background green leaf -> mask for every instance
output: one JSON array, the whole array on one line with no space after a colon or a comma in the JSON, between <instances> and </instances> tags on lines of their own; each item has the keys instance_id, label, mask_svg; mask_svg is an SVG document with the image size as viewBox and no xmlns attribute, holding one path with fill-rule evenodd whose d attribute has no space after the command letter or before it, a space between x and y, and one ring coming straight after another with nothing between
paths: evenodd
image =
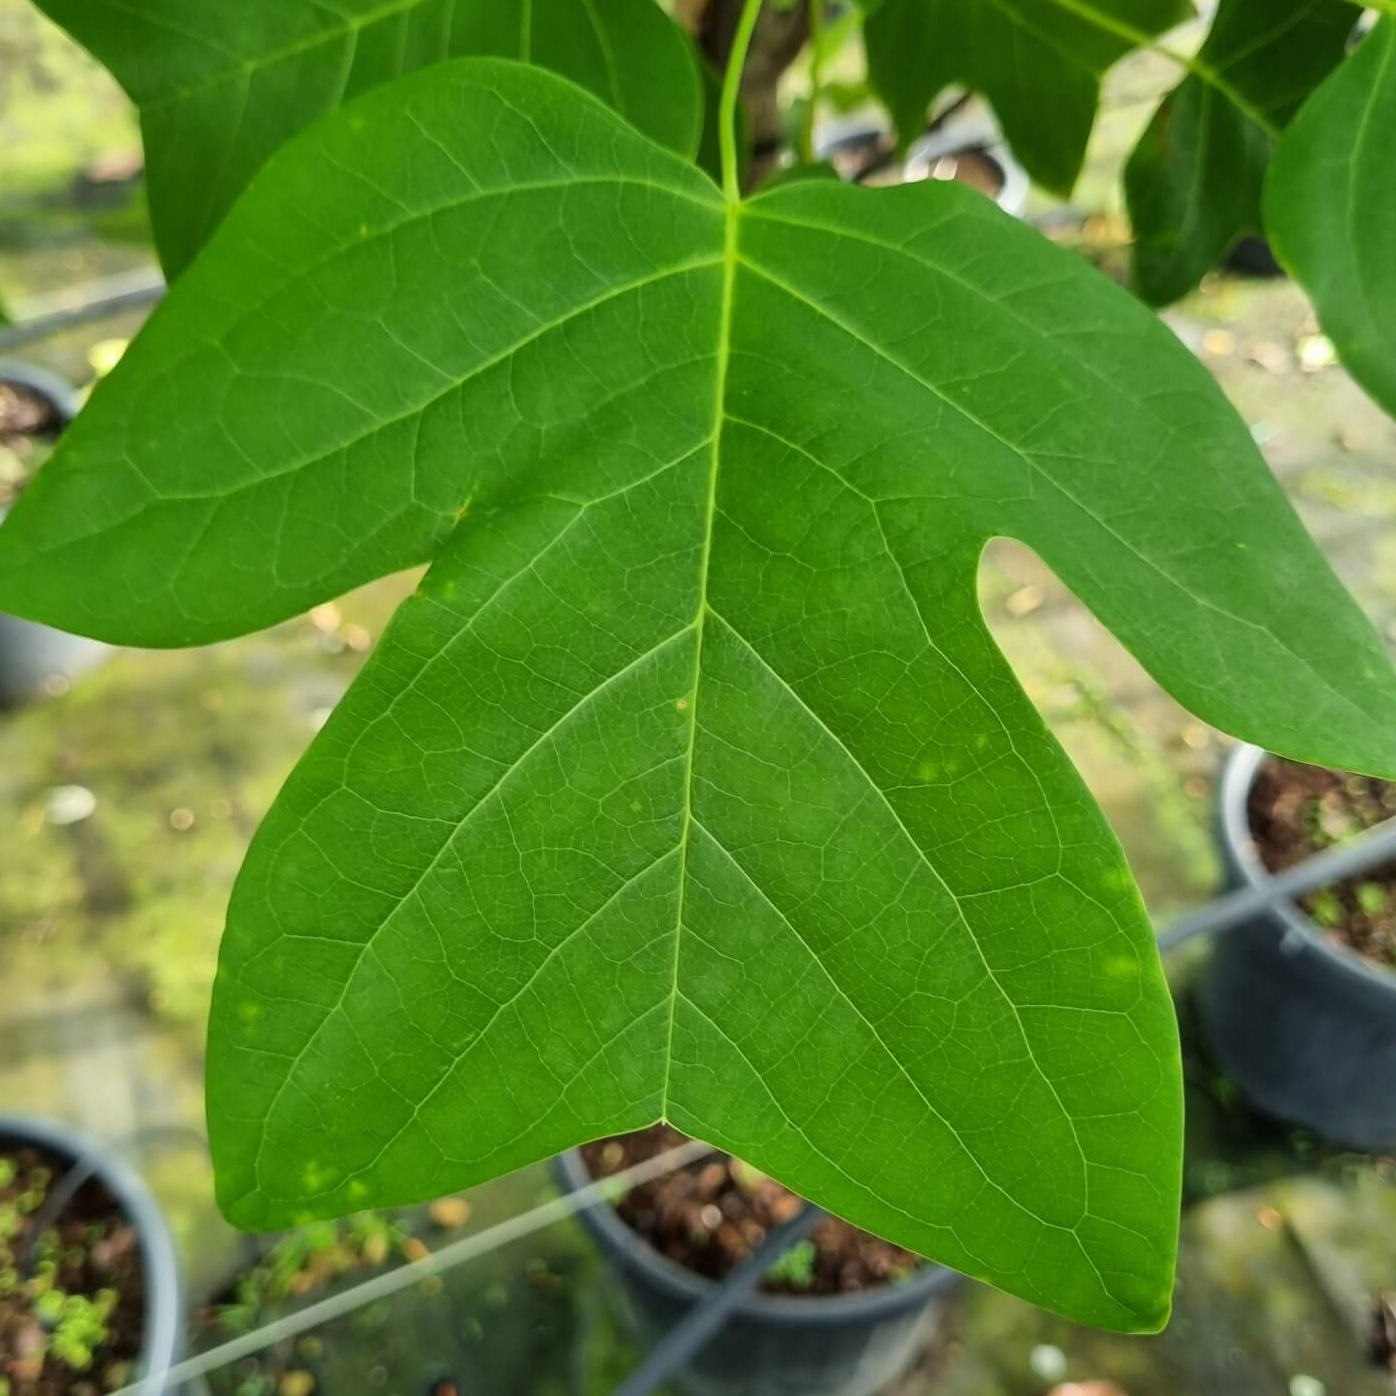
<instances>
[{"instance_id":1,"label":"background green leaf","mask_svg":"<svg viewBox=\"0 0 1396 1396\"><path fill-rule=\"evenodd\" d=\"M870 73L874 86L890 108L904 142L923 131L929 105L949 84L960 83L987 96L1015 153L1036 182L1065 197L1079 174L1096 113L1101 75L1124 54L1193 14L1186 0L931 0L884 0L866 20L865 36Z\"/></svg>"},{"instance_id":2,"label":"background green leaf","mask_svg":"<svg viewBox=\"0 0 1396 1396\"><path fill-rule=\"evenodd\" d=\"M1280 259L1312 296L1322 323L1351 374L1390 412L1396 416L1396 13L1383 18L1350 59L1318 90L1294 121L1276 153L1266 191L1266 226Z\"/></svg>"},{"instance_id":3,"label":"background green leaf","mask_svg":"<svg viewBox=\"0 0 1396 1396\"><path fill-rule=\"evenodd\" d=\"M209 1065L211 1135L225 1210L255 1229L457 1189L587 1138L667 1117L858 1223L1072 1317L1123 1329L1156 1329L1168 1310L1179 1194L1181 1103L1175 1028L1150 929L1115 839L988 636L976 600L976 564L987 538L1008 532L1036 548L1171 690L1208 720L1302 758L1396 773L1395 676L1205 370L1149 312L1099 274L960 186L932 183L876 192L807 181L740 205L570 84L515 64L464 60L383 87L307 133L274 160L104 384L0 533L0 607L115 638L182 644L257 626L411 560L435 562L265 821L235 892L216 990Z\"/></svg>"},{"instance_id":4,"label":"background green leaf","mask_svg":"<svg viewBox=\"0 0 1396 1396\"><path fill-rule=\"evenodd\" d=\"M697 65L689 40L653 0L198 0L36 0L40 7L109 68L141 109L152 217L162 262L170 277L182 271L268 157L291 136L347 99L401 74L457 55L518 57L560 73L600 96L658 142L691 156L697 148L703 106Z\"/></svg>"},{"instance_id":5,"label":"background green leaf","mask_svg":"<svg viewBox=\"0 0 1396 1396\"><path fill-rule=\"evenodd\" d=\"M1243 233L1262 233L1262 190L1273 142L1317 85L1341 61L1357 15L1349 0L1223 0L1193 72L1165 99L1133 153L1125 173L1125 187L1134 234L1133 273L1138 291L1153 304L1168 304L1191 291Z\"/></svg>"}]
</instances>

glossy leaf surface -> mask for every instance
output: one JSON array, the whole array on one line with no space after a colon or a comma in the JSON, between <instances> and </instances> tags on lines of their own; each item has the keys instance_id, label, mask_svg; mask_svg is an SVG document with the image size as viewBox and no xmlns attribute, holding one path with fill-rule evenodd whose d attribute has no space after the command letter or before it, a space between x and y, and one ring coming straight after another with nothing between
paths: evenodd
<instances>
[{"instance_id":1,"label":"glossy leaf surface","mask_svg":"<svg viewBox=\"0 0 1396 1396\"><path fill-rule=\"evenodd\" d=\"M1386 410L1396 416L1396 14L1386 15L1353 55L1316 93L1294 122L1276 154L1266 193L1267 226L1279 256L1313 298L1325 331L1332 337L1347 368Z\"/></svg>"},{"instance_id":2,"label":"glossy leaf surface","mask_svg":"<svg viewBox=\"0 0 1396 1396\"><path fill-rule=\"evenodd\" d=\"M608 102L634 125L669 148L691 155L696 151L703 110L698 68L688 40L653 0L37 0L38 5L109 68L141 110L152 218L162 262L170 277L182 271L268 157L297 132L350 98L398 76L452 57L475 55L517 58L561 73Z\"/></svg>"},{"instance_id":3,"label":"glossy leaf surface","mask_svg":"<svg viewBox=\"0 0 1396 1396\"><path fill-rule=\"evenodd\" d=\"M189 644L247 631L414 561L434 564L265 821L234 895L216 995L209 1068L211 1134L225 1210L255 1229L457 1189L594 1136L668 1118L864 1226L1073 1317L1128 1330L1158 1327L1169 1304L1179 1191L1181 1103L1175 1026L1148 925L1117 843L984 629L975 572L986 539L1005 532L1033 545L1169 689L1207 720L1294 756L1396 773L1396 675L1268 475L1247 431L1194 358L1132 297L966 188L935 183L878 192L804 181L742 205L562 80L514 64L448 63L367 96L281 153L161 307L0 533L0 606L129 643Z\"/></svg>"},{"instance_id":4,"label":"glossy leaf surface","mask_svg":"<svg viewBox=\"0 0 1396 1396\"><path fill-rule=\"evenodd\" d=\"M1164 100L1136 148L1126 169L1125 184L1134 236L1134 280L1141 294L1153 304L1167 304L1188 293L1244 233L1262 234L1262 190L1275 135L1283 130L1305 99L1341 60L1356 17L1349 0L1223 0L1194 72Z\"/></svg>"},{"instance_id":5,"label":"glossy leaf surface","mask_svg":"<svg viewBox=\"0 0 1396 1396\"><path fill-rule=\"evenodd\" d=\"M1101 75L1125 53L1192 15L1189 0L884 0L866 20L865 39L872 83L890 108L904 142L921 133L930 103L948 86L957 82L987 96L1015 153L1038 184L1066 196L1080 172L1097 109Z\"/></svg>"}]
</instances>

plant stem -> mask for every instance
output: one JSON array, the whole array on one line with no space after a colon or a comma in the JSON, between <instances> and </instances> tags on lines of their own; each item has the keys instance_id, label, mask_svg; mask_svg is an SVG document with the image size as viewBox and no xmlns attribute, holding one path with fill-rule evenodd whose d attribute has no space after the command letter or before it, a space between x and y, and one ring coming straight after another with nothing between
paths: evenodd
<instances>
[{"instance_id":1,"label":"plant stem","mask_svg":"<svg viewBox=\"0 0 1396 1396\"><path fill-rule=\"evenodd\" d=\"M826 0L807 0L810 32L810 90L801 133L801 158L804 164L814 164L816 159L815 136L817 113L822 84L824 25L824 11Z\"/></svg>"},{"instance_id":2,"label":"plant stem","mask_svg":"<svg viewBox=\"0 0 1396 1396\"><path fill-rule=\"evenodd\" d=\"M719 111L719 130L724 193L735 203L741 197L740 166L737 144L737 111L743 72L763 0L746 0L728 59L722 90Z\"/></svg>"}]
</instances>

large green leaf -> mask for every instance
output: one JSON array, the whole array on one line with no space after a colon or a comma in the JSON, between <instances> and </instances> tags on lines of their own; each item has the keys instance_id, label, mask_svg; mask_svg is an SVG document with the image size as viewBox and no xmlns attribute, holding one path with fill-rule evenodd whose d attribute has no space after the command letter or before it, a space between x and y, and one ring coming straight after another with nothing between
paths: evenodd
<instances>
[{"instance_id":1,"label":"large green leaf","mask_svg":"<svg viewBox=\"0 0 1396 1396\"><path fill-rule=\"evenodd\" d=\"M984 94L993 106L1015 153L1036 181L1059 194L1068 195L1080 171L1096 113L1101 75L1127 52L1192 15L1189 0L884 0L866 20L865 37L870 74L875 87L889 106L904 140L911 140L923 129L929 104L948 84L961 83Z\"/></svg>"},{"instance_id":2,"label":"large green leaf","mask_svg":"<svg viewBox=\"0 0 1396 1396\"><path fill-rule=\"evenodd\" d=\"M397 76L453 56L482 55L520 58L563 74L607 101L641 131L682 154L694 154L703 116L697 62L688 40L653 0L36 0L40 7L107 66L141 109L153 223L161 259L170 277L182 271L268 157L298 131L352 97Z\"/></svg>"},{"instance_id":3,"label":"large green leaf","mask_svg":"<svg viewBox=\"0 0 1396 1396\"><path fill-rule=\"evenodd\" d=\"M1323 325L1351 373L1390 412L1396 415L1396 13L1383 18L1351 58L1320 88L1295 120L1276 152L1266 191L1266 226L1280 258L1313 297Z\"/></svg>"},{"instance_id":4,"label":"large green leaf","mask_svg":"<svg viewBox=\"0 0 1396 1396\"><path fill-rule=\"evenodd\" d=\"M105 383L0 534L0 607L144 645L203 642L270 622L395 567L435 561L266 820L235 891L216 994L210 1054L210 1126L223 1206L238 1223L258 1228L462 1187L590 1137L667 1117L863 1225L1066 1314L1119 1328L1156 1328L1167 1313L1179 1193L1181 1109L1176 1030L1149 929L1118 845L987 634L975 598L976 563L988 537L1007 532L1036 548L1173 692L1211 722L1301 758L1396 773L1395 676L1203 368L1130 295L961 186L932 184L875 192L807 181L740 205L563 80L504 62L463 61L403 79L320 125L277 156Z\"/></svg>"},{"instance_id":5,"label":"large green leaf","mask_svg":"<svg viewBox=\"0 0 1396 1396\"><path fill-rule=\"evenodd\" d=\"M1349 0L1224 0L1193 72L1164 100L1133 153L1124 177L1135 240L1133 263L1135 285L1150 303L1167 304L1190 292L1242 234L1262 232L1261 194L1273 142L1317 85L1341 60L1357 14Z\"/></svg>"}]
</instances>

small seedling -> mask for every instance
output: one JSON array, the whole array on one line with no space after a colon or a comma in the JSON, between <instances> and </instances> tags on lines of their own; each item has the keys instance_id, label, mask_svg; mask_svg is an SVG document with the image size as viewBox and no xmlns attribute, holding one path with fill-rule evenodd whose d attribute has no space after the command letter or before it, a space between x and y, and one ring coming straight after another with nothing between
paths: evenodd
<instances>
[{"instance_id":1,"label":"small seedling","mask_svg":"<svg viewBox=\"0 0 1396 1396\"><path fill-rule=\"evenodd\" d=\"M1315 921L1324 928L1331 929L1341 925L1345 914L1343 904L1333 892L1324 890L1314 895L1311 905L1311 913Z\"/></svg>"},{"instance_id":2,"label":"small seedling","mask_svg":"<svg viewBox=\"0 0 1396 1396\"><path fill-rule=\"evenodd\" d=\"M806 1290L813 1284L815 1265L818 1253L816 1243L811 1239L805 1239L793 1246L771 1266L766 1275L766 1280L773 1284L783 1284L795 1290Z\"/></svg>"},{"instance_id":3,"label":"small seedling","mask_svg":"<svg viewBox=\"0 0 1396 1396\"><path fill-rule=\"evenodd\" d=\"M218 1308L219 1326L237 1335L252 1330L270 1308L301 1298L341 1275L361 1267L377 1267L405 1245L409 1237L402 1227L387 1214L370 1212L354 1216L342 1222L322 1222L294 1231L276 1243L253 1269L244 1274L237 1283L233 1301Z\"/></svg>"},{"instance_id":4,"label":"small seedling","mask_svg":"<svg viewBox=\"0 0 1396 1396\"><path fill-rule=\"evenodd\" d=\"M91 1297L51 1290L39 1296L34 1303L34 1313L50 1334L46 1348L49 1354L76 1372L85 1372L91 1368L96 1352L110 1340L109 1321L117 1305L119 1296L112 1289L103 1289Z\"/></svg>"},{"instance_id":5,"label":"small seedling","mask_svg":"<svg viewBox=\"0 0 1396 1396\"><path fill-rule=\"evenodd\" d=\"M1357 900L1359 908L1369 917L1382 915L1387 909L1388 901L1386 890L1378 883L1362 883L1357 890Z\"/></svg>"}]
</instances>

